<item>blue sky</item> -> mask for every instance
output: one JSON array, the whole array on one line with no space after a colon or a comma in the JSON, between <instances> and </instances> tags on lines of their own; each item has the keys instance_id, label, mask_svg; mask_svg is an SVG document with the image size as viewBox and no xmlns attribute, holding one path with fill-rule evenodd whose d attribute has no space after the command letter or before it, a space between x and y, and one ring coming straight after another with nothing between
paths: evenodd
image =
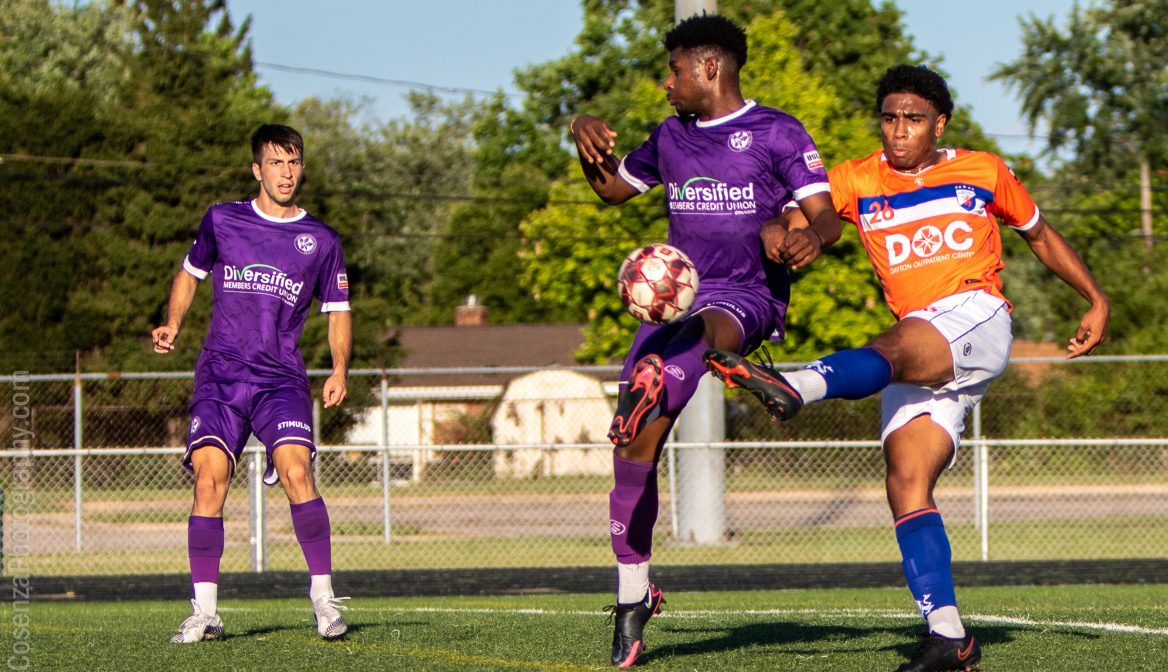
<instances>
[{"instance_id":1,"label":"blue sky","mask_svg":"<svg viewBox=\"0 0 1168 672\"><path fill-rule=\"evenodd\" d=\"M227 0L231 12L238 22L247 14L253 15L252 42L261 82L270 87L280 102L290 104L304 97L369 96L373 101L371 111L379 117L401 117L409 111L402 97L408 87L284 70L281 66L463 89L514 91L511 74L517 68L567 55L580 28L581 13L579 0L427 0L407 2L376 0L333 0L327 4L314 0ZM984 81L996 65L1020 55L1018 16L1065 17L1074 0L981 0L973 5L945 0L895 0L917 47L940 59L958 101L972 107L975 119L1008 151L1037 151L1039 144L1028 142L1015 97L998 83Z\"/></svg>"}]
</instances>

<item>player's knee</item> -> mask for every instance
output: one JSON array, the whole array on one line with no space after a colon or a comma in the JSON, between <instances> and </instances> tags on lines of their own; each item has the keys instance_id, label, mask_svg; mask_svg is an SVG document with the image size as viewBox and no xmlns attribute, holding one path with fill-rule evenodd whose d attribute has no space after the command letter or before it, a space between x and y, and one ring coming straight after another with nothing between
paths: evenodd
<instances>
[{"instance_id":1,"label":"player's knee","mask_svg":"<svg viewBox=\"0 0 1168 672\"><path fill-rule=\"evenodd\" d=\"M312 488L312 471L304 464L296 463L287 467L283 476L281 476L281 481L285 483L287 488L298 491L306 490Z\"/></svg>"},{"instance_id":2,"label":"player's knee","mask_svg":"<svg viewBox=\"0 0 1168 672\"><path fill-rule=\"evenodd\" d=\"M932 489L932 476L929 470L919 468L915 465L904 465L890 462L887 466L886 479L886 485L889 493L908 494L926 494Z\"/></svg>"}]
</instances>

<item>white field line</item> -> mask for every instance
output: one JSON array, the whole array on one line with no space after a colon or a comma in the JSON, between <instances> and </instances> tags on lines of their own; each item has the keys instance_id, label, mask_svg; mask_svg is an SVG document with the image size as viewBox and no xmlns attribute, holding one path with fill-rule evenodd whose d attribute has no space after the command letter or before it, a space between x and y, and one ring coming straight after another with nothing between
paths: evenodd
<instances>
[{"instance_id":1,"label":"white field line","mask_svg":"<svg viewBox=\"0 0 1168 672\"><path fill-rule=\"evenodd\" d=\"M920 620L919 614L892 610L841 608L837 609L771 609L749 610L665 610L653 618L660 619L697 619L718 616L806 616L826 618L837 617L875 617L902 620ZM1161 636L1168 636L1168 628L1151 628L1130 624L1098 622L1045 620L988 614L964 614L962 619L975 623L990 623L1049 629L1082 630ZM351 607L353 611L396 613L485 614L526 616L530 615L579 616L595 617L604 613L592 610L519 609L482 608L397 608L387 607L371 608Z\"/></svg>"}]
</instances>

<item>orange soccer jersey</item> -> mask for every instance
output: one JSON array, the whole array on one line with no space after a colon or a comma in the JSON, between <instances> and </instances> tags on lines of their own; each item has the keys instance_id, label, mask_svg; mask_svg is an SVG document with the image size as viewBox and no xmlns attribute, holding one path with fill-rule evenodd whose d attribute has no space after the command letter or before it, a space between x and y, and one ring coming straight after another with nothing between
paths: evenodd
<instances>
[{"instance_id":1,"label":"orange soccer jersey","mask_svg":"<svg viewBox=\"0 0 1168 672\"><path fill-rule=\"evenodd\" d=\"M1035 226L1040 214L1028 192L1000 158L990 153L948 149L947 159L917 174L900 173L888 165L881 150L861 159L844 162L829 171L832 198L841 218L854 223L881 284L890 309L899 318L947 296L970 290L982 290L1005 299L1001 291L1001 242L996 217L1019 232Z\"/></svg>"}]
</instances>

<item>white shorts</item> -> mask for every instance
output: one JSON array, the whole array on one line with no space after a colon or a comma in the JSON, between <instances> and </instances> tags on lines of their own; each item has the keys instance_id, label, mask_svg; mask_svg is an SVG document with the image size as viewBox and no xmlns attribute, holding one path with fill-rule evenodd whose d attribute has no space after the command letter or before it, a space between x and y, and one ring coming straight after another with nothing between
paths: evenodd
<instances>
[{"instance_id":1,"label":"white shorts","mask_svg":"<svg viewBox=\"0 0 1168 672\"><path fill-rule=\"evenodd\" d=\"M918 416L927 415L950 435L953 445L955 459L967 412L981 400L990 382L1004 371L1008 363L1012 342L1012 322L1006 301L980 290L946 297L921 310L911 312L904 316L927 320L949 341L954 367L954 380L936 389L904 383L891 384L882 392L882 442L893 432Z\"/></svg>"}]
</instances>

